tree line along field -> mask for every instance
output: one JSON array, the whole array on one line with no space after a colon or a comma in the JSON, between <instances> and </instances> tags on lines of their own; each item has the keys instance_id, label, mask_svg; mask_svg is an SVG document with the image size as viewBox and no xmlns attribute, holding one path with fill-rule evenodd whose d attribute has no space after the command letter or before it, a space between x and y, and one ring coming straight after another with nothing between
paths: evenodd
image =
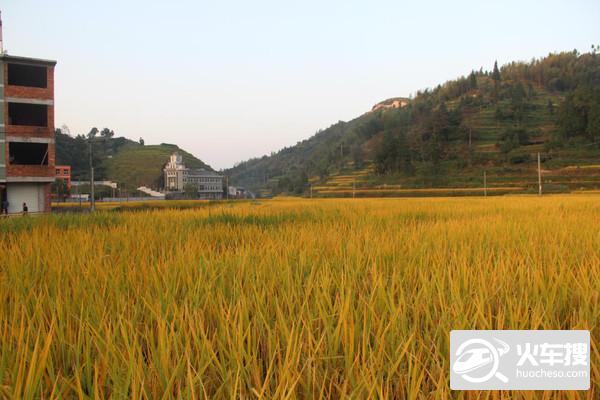
<instances>
[{"instance_id":1,"label":"tree line along field","mask_svg":"<svg viewBox=\"0 0 600 400\"><path fill-rule=\"evenodd\" d=\"M0 397L20 399L113 398L269 398L530 399L596 399L600 393L599 351L600 293L600 196L576 196L406 199L277 199L269 201L207 204L185 209L147 208L0 220ZM453 329L589 329L591 333L591 389L586 392L454 392L449 390L449 332Z\"/></svg>"}]
</instances>

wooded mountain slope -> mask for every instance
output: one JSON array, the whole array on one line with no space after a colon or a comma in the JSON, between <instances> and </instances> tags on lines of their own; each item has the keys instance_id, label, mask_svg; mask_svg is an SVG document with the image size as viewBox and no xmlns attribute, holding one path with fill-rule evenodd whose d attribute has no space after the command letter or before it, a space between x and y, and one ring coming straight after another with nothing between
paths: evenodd
<instances>
[{"instance_id":1,"label":"wooded mountain slope","mask_svg":"<svg viewBox=\"0 0 600 400\"><path fill-rule=\"evenodd\" d=\"M228 170L232 182L269 195L281 193L309 194L312 189L314 195L404 195L423 189L425 194L431 194L431 188L460 188L478 190L482 187L484 170L493 193L525 192L537 190L537 152L541 154L545 188L549 191L570 191L580 189L600 188L600 54L573 51L555 54L529 62L515 62L487 71L473 71L468 75L416 94L406 107L369 112L349 122L339 122L307 139L270 155L245 161Z\"/></svg>"},{"instance_id":2,"label":"wooded mountain slope","mask_svg":"<svg viewBox=\"0 0 600 400\"><path fill-rule=\"evenodd\" d=\"M173 144L146 145L121 137L114 138L112 131L106 129L93 137L93 161L95 168L95 179L117 181L122 189L132 190L142 185L159 189L162 185L162 171L171 154L176 151L182 155L185 165L191 168L201 168L212 170L209 166L197 158ZM56 131L56 165L71 165L73 179L89 180L89 137L82 135L72 136L62 133L60 129Z\"/></svg>"}]
</instances>

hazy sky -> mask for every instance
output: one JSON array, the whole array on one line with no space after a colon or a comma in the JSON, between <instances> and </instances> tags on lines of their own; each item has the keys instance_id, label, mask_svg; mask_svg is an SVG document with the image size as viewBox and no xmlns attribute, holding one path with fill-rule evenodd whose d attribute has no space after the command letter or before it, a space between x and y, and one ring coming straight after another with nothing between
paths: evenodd
<instances>
[{"instance_id":1,"label":"hazy sky","mask_svg":"<svg viewBox=\"0 0 600 400\"><path fill-rule=\"evenodd\" d=\"M73 133L87 133L92 126L112 128L119 135L135 139L143 137L147 144L176 143L217 169L291 145L340 120L353 119L388 97L404 96L467 73L472 69L491 69L495 58L500 64L514 60L527 60L563 50L589 51L591 44L600 44L600 0L541 1L315 1L127 1L3 0L0 6L3 19L5 48L10 54L55 59L59 62L55 71L56 126L68 125Z\"/></svg>"}]
</instances>

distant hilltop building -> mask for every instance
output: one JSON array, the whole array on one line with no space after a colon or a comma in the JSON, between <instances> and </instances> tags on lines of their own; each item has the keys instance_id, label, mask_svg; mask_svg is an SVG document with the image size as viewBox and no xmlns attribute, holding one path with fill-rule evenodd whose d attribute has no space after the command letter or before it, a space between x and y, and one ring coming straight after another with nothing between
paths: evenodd
<instances>
[{"instance_id":1,"label":"distant hilltop building","mask_svg":"<svg viewBox=\"0 0 600 400\"><path fill-rule=\"evenodd\" d=\"M408 105L411 99L402 97L396 97L398 98L393 98L385 100L373 106L371 112L378 111L378 110L395 109L404 107Z\"/></svg>"},{"instance_id":2,"label":"distant hilltop building","mask_svg":"<svg viewBox=\"0 0 600 400\"><path fill-rule=\"evenodd\" d=\"M193 169L187 168L183 162L182 156L178 153L173 153L170 158L164 169L164 173L165 191L174 192L182 192L187 185L192 185L197 188L199 199L223 199L223 177L214 172L203 169Z\"/></svg>"}]
</instances>

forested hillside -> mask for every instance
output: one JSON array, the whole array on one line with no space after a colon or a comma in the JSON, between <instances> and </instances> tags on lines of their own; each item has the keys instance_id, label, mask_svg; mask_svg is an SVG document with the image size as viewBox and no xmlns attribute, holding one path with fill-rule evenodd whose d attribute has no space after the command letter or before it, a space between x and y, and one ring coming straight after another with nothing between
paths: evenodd
<instances>
[{"instance_id":1,"label":"forested hillside","mask_svg":"<svg viewBox=\"0 0 600 400\"><path fill-rule=\"evenodd\" d=\"M591 53L565 52L526 62L515 62L499 67L495 65L488 71L480 70L431 89L422 90L402 108L382 110L367 113L349 122L339 122L292 147L285 148L272 155L243 162L228 171L232 182L256 190L265 195L283 193L308 194L312 185L314 195L347 195L351 192L360 195L399 195L420 190L425 194L433 193L432 188L473 189L482 187L484 170L492 193L533 191L537 181L537 152L541 154L545 186L548 191L568 191L600 187L600 55L593 46Z\"/></svg>"},{"instance_id":2,"label":"forested hillside","mask_svg":"<svg viewBox=\"0 0 600 400\"><path fill-rule=\"evenodd\" d=\"M74 136L64 133L60 129L56 129L56 165L71 165L73 180L89 180L89 148L90 140L93 144L93 160L96 180L109 180L118 182L121 188L132 190L142 185L159 189L162 185L162 170L170 155L176 151L181 154L186 165L191 168L201 168L212 170L210 166L173 144L145 145L142 139L138 142L121 137L115 137L112 130L106 128L101 131L93 129L87 136L81 135Z\"/></svg>"}]
</instances>

